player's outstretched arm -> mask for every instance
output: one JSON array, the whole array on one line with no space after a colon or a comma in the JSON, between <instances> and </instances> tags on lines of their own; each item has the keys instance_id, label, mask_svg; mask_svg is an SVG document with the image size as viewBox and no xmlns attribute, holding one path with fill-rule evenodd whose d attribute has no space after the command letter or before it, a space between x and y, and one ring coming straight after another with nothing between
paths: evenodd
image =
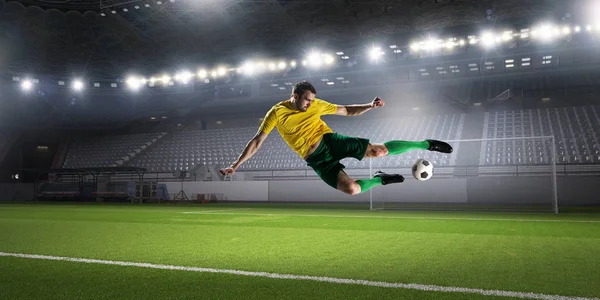
<instances>
[{"instance_id":1,"label":"player's outstretched arm","mask_svg":"<svg viewBox=\"0 0 600 300\"><path fill-rule=\"evenodd\" d=\"M230 175L234 174L239 167L246 161L252 157L258 150L268 135L262 131L259 131L248 143L236 161L230 166L219 171L224 175Z\"/></svg>"},{"instance_id":2,"label":"player's outstretched arm","mask_svg":"<svg viewBox=\"0 0 600 300\"><path fill-rule=\"evenodd\" d=\"M357 116L362 114L368 111L373 108L382 107L385 105L385 101L377 96L372 102L365 104L342 105L338 105L337 108L336 115L349 116Z\"/></svg>"}]
</instances>

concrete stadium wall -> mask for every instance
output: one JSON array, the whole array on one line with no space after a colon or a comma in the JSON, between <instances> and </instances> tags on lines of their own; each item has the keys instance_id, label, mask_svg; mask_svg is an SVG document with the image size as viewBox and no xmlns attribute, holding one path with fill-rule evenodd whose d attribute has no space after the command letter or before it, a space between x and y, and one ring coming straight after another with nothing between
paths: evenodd
<instances>
[{"instance_id":1,"label":"concrete stadium wall","mask_svg":"<svg viewBox=\"0 0 600 300\"><path fill-rule=\"evenodd\" d=\"M419 203L435 202L480 204L487 203L501 203L507 205L522 205L549 204L552 198L551 182L549 177L473 177L467 178L432 179L426 182L420 182L410 179L405 183L376 188L372 190L373 199L384 199L388 202ZM211 182L184 182L184 190L190 198L192 194L211 193L223 194L226 200L235 201L278 201L303 202L316 201L339 202L367 202L369 198L369 193L354 196L350 196L333 189L319 180L284 180L278 181ZM559 205L600 205L600 177L569 177L563 176L557 179ZM181 188L181 183L167 182L167 186L171 194L177 193Z\"/></svg>"}]
</instances>

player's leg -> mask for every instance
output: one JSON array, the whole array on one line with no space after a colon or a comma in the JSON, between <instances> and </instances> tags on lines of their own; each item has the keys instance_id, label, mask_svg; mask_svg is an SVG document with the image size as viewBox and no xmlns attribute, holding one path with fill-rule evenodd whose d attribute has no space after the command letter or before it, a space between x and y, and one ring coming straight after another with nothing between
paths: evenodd
<instances>
[{"instance_id":1,"label":"player's leg","mask_svg":"<svg viewBox=\"0 0 600 300\"><path fill-rule=\"evenodd\" d=\"M436 140L415 141L393 140L380 144L369 144L364 156L366 158L370 158L381 157L389 155L396 155L415 150L426 150L447 153L452 153L453 149L452 146L445 142Z\"/></svg>"},{"instance_id":2,"label":"player's leg","mask_svg":"<svg viewBox=\"0 0 600 300\"><path fill-rule=\"evenodd\" d=\"M400 183L404 181L404 176L397 174L390 174L384 173L380 171L376 172L372 178L368 179L363 179L355 180L349 177L343 170L339 170L337 178L337 189L343 192L351 195L355 195L363 193L367 191L376 186L385 185L393 183Z\"/></svg>"}]
</instances>

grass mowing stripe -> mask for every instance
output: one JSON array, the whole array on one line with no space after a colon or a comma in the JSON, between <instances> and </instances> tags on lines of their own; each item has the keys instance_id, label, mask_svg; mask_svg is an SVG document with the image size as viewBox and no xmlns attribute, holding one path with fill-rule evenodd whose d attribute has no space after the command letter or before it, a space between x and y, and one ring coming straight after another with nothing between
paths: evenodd
<instances>
[{"instance_id":1,"label":"grass mowing stripe","mask_svg":"<svg viewBox=\"0 0 600 300\"><path fill-rule=\"evenodd\" d=\"M198 211L194 212L181 212L185 214L229 215L252 216L279 217L314 217L337 218L362 218L385 219L404 219L427 220L455 220L478 221L505 221L528 222L543 222L566 223L600 223L600 220L561 220L539 219L525 219L503 218L471 218L449 217L415 217L393 216L372 216L350 215L337 215L315 214L282 214L260 213L236 213L213 211Z\"/></svg>"},{"instance_id":2,"label":"grass mowing stripe","mask_svg":"<svg viewBox=\"0 0 600 300\"><path fill-rule=\"evenodd\" d=\"M435 292L447 292L477 294L487 296L497 296L530 299L563 300L600 300L599 298L592 298L551 295L528 292L520 292L496 290L489 290L469 288L416 284L396 283L338 278L298 275L260 272L194 267L132 262L91 259L53 256L29 254L0 252L0 256L35 259L62 261L109 265L128 266L157 269L212 273L219 273L246 276L264 277L268 278L277 279L307 280L321 282L370 286L377 287L406 289Z\"/></svg>"}]
</instances>

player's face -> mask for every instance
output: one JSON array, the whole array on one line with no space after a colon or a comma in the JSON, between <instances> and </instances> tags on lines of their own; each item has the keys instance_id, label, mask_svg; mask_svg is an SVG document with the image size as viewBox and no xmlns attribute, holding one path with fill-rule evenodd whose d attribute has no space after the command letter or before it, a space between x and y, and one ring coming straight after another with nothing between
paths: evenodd
<instances>
[{"instance_id":1,"label":"player's face","mask_svg":"<svg viewBox=\"0 0 600 300\"><path fill-rule=\"evenodd\" d=\"M309 91L305 91L303 95L294 94L294 98L295 98L297 109L303 112L307 111L307 110L315 99L315 94Z\"/></svg>"}]
</instances>

